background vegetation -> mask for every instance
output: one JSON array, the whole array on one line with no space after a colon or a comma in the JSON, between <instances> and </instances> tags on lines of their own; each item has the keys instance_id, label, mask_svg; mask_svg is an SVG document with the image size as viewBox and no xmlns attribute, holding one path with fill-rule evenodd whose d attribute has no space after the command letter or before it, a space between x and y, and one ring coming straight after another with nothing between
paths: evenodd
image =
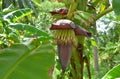
<instances>
[{"instance_id":1,"label":"background vegetation","mask_svg":"<svg viewBox=\"0 0 120 79\"><path fill-rule=\"evenodd\" d=\"M0 0L0 79L58 79L61 75L61 66L59 62L59 60L57 56L57 49L55 41L52 38L53 34L49 29L51 25L55 20L55 19L51 16L50 11L55 10L59 8L63 8L66 6L62 3L60 3L50 0L52 1L44 0ZM84 46L85 46L84 50L85 54L89 57L91 74L92 79L100 79L112 68L120 63L120 24L119 20L120 20L119 14L120 14L119 8L120 2L119 0L114 0L117 2L113 2L114 9L114 11L112 11L103 16L99 19L96 22L96 29L90 30L92 33L92 37L89 39L85 39L85 41ZM97 10L102 12L107 6L104 1L110 1L108 0L89 0L98 2ZM70 67L68 67L64 76L65 79L69 79L68 76L70 71ZM98 61L95 61L95 57L94 53L95 51L95 47L97 47L98 57ZM87 69L85 67L84 72L84 79L88 79ZM116 77L108 78L109 77L104 77L104 79L113 79L119 77L120 77L119 73ZM116 74L120 72L116 69L116 70L117 71L112 74ZM112 2L109 3L111 3L109 7L113 6L112 5ZM98 63L98 66L95 65L96 62ZM119 65L116 67L120 69Z\"/></svg>"}]
</instances>

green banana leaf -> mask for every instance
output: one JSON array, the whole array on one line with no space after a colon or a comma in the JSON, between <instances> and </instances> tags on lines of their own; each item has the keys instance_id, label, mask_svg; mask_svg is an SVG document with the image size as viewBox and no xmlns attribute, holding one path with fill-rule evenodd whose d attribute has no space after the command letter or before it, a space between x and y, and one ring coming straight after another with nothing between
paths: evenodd
<instances>
[{"instance_id":1,"label":"green banana leaf","mask_svg":"<svg viewBox=\"0 0 120 79\"><path fill-rule=\"evenodd\" d=\"M101 79L120 79L120 64L116 66L109 71L108 70L108 74L107 72L104 77Z\"/></svg>"},{"instance_id":2,"label":"green banana leaf","mask_svg":"<svg viewBox=\"0 0 120 79\"><path fill-rule=\"evenodd\" d=\"M113 9L116 15L120 15L120 9L119 4L120 6L120 0L112 0L112 3Z\"/></svg>"},{"instance_id":3,"label":"green banana leaf","mask_svg":"<svg viewBox=\"0 0 120 79\"><path fill-rule=\"evenodd\" d=\"M52 47L52 46L48 44L46 46L46 44L34 47L35 48L29 49L27 45L21 44L14 44L16 45L11 46L13 47L7 48L0 50L0 79L50 79L53 68L55 62L54 61L54 54L52 50L51 51Z\"/></svg>"},{"instance_id":4,"label":"green banana leaf","mask_svg":"<svg viewBox=\"0 0 120 79\"><path fill-rule=\"evenodd\" d=\"M3 19L6 21L11 22L9 21L14 22L15 22L19 19L23 17L31 14L32 13L34 12L30 9L28 8L24 8L26 9L21 9L15 10L11 12L10 12L7 14L3 16Z\"/></svg>"},{"instance_id":5,"label":"green banana leaf","mask_svg":"<svg viewBox=\"0 0 120 79\"><path fill-rule=\"evenodd\" d=\"M20 23L12 23L10 24L9 25L9 26L15 29L23 31L24 30L28 31L34 34L37 34L39 36L49 36L49 34L41 30L40 30L34 26L26 24Z\"/></svg>"}]
</instances>

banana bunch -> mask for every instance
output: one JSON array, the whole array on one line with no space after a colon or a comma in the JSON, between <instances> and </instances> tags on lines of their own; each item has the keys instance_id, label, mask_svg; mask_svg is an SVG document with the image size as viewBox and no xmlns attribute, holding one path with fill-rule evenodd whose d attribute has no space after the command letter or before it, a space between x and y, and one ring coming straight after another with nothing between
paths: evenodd
<instances>
[{"instance_id":1,"label":"banana bunch","mask_svg":"<svg viewBox=\"0 0 120 79\"><path fill-rule=\"evenodd\" d=\"M75 19L79 20L81 25L90 26L93 24L94 24L95 20L95 16L94 15L87 12L81 11L77 11L76 13L75 11L74 18Z\"/></svg>"},{"instance_id":2,"label":"banana bunch","mask_svg":"<svg viewBox=\"0 0 120 79\"><path fill-rule=\"evenodd\" d=\"M55 31L54 35L54 39L58 41L57 42L63 45L71 44L76 47L78 42L77 37L75 35L74 30L70 29L72 30L59 30Z\"/></svg>"}]
</instances>

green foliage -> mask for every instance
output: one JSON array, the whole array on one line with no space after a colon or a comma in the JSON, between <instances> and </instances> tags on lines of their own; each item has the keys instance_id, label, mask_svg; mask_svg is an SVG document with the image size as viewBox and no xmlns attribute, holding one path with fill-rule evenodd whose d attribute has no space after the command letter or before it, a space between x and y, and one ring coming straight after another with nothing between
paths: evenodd
<instances>
[{"instance_id":1,"label":"green foliage","mask_svg":"<svg viewBox=\"0 0 120 79\"><path fill-rule=\"evenodd\" d=\"M45 0L47 1L41 2L41 3L36 0L33 0L33 1L37 7L37 9L39 12L39 14L37 20L36 19L34 23L36 27L45 31L49 33L50 33L50 30L49 29L53 21L54 23L55 20L55 18L54 20L50 13L50 11L59 9L60 8L64 8L65 7L64 4L56 2L52 2ZM46 8L46 6L47 6L47 7Z\"/></svg>"},{"instance_id":2,"label":"green foliage","mask_svg":"<svg viewBox=\"0 0 120 79\"><path fill-rule=\"evenodd\" d=\"M27 8L26 9L22 9L11 11L13 10L7 10L3 12L1 12L0 16L1 14L0 18L1 18L0 22L1 24L0 25L1 29L0 27L1 33L2 34L3 34L0 39L1 41L1 46L0 47L3 48L5 47L3 46L7 47L5 46L9 46L13 43L19 42L18 43L22 40L22 39L20 35L21 35L20 32L20 30L19 29L15 30L15 29L10 27L10 24L12 24L12 22L15 22L26 16L30 15L32 12L32 10ZM29 24L27 29L29 28L29 30L31 29L35 30L32 28L31 28L28 27L31 26ZM23 26L21 25L20 27L20 25L17 27L21 28ZM15 24L14 25L15 27ZM27 24L26 25L27 27Z\"/></svg>"},{"instance_id":3,"label":"green foliage","mask_svg":"<svg viewBox=\"0 0 120 79\"><path fill-rule=\"evenodd\" d=\"M26 45L20 44L16 44L12 46L12 47L1 50L0 51L0 61L1 65L0 70L0 78L3 79L16 79L14 78L22 79L26 79L26 78L32 79L36 78L34 79L48 79L50 78L49 75L52 71L49 71L50 69L54 64L54 53L53 53L51 45L47 44L49 45L40 45L31 49L29 49ZM46 49L47 47L47 51Z\"/></svg>"},{"instance_id":4,"label":"green foliage","mask_svg":"<svg viewBox=\"0 0 120 79\"><path fill-rule=\"evenodd\" d=\"M120 0L112 0L112 5L114 9L114 11L116 15L120 15L120 10L119 6L120 4Z\"/></svg>"},{"instance_id":5,"label":"green foliage","mask_svg":"<svg viewBox=\"0 0 120 79\"><path fill-rule=\"evenodd\" d=\"M31 25L20 23L12 23L14 24L10 24L9 26L20 31L27 31L31 33L29 34L33 34L37 36L49 36L49 35L41 30L40 30L35 27Z\"/></svg>"},{"instance_id":6,"label":"green foliage","mask_svg":"<svg viewBox=\"0 0 120 79\"><path fill-rule=\"evenodd\" d=\"M51 38L50 34L49 34L45 32L39 28L36 27L38 26L31 25L30 19L32 18L36 18L32 15L30 15L34 12L32 10L28 8L23 8L25 9L17 9L19 10L11 9L7 9L1 12L0 15L0 50L0 61L1 65L0 72L0 78L3 79L17 79L15 78L22 79L49 79L52 77L53 67L55 62L54 61L54 54L53 47L50 43ZM29 17L29 18L26 17L30 16ZM46 18L42 19L45 20L45 19Z\"/></svg>"},{"instance_id":7,"label":"green foliage","mask_svg":"<svg viewBox=\"0 0 120 79\"><path fill-rule=\"evenodd\" d=\"M119 34L120 32L118 32L120 29L120 27L117 20L116 19L116 18L113 12L109 14L108 14L99 20L100 23L98 28L103 28L102 30L98 32L98 38L97 36L98 40L98 45L99 49L98 47L99 53L99 58L100 62L99 60L100 66L100 77L101 77L108 71L116 65L119 64L120 56L119 52L120 50L119 41L120 37Z\"/></svg>"},{"instance_id":8,"label":"green foliage","mask_svg":"<svg viewBox=\"0 0 120 79\"><path fill-rule=\"evenodd\" d=\"M97 46L96 41L92 39L91 42L92 46Z\"/></svg>"},{"instance_id":9,"label":"green foliage","mask_svg":"<svg viewBox=\"0 0 120 79\"><path fill-rule=\"evenodd\" d=\"M39 6L37 7L39 12L40 9L40 13L43 12L47 12L48 13L53 10L60 8L65 8L64 4L62 3L54 2L46 1L42 3L39 3L39 2L35 0L36 1L32 1L37 5L35 6ZM46 6L47 6L47 7L46 8Z\"/></svg>"},{"instance_id":10,"label":"green foliage","mask_svg":"<svg viewBox=\"0 0 120 79\"><path fill-rule=\"evenodd\" d=\"M40 12L40 13L37 20L36 20L34 24L35 24L36 28L38 28L48 32L51 32L49 31L49 27L50 27L52 22L54 21L49 13L47 13L43 11L44 12Z\"/></svg>"},{"instance_id":11,"label":"green foliage","mask_svg":"<svg viewBox=\"0 0 120 79\"><path fill-rule=\"evenodd\" d=\"M31 0L22 0L24 1L20 0L16 1L17 0L8 0L10 1L6 0L2 0L2 7L3 11L5 9L22 9L26 7L28 7L33 10L34 13L36 17L38 16L37 12L34 6L35 5L33 5Z\"/></svg>"},{"instance_id":12,"label":"green foliage","mask_svg":"<svg viewBox=\"0 0 120 79\"><path fill-rule=\"evenodd\" d=\"M52 41L52 34L49 29L50 25L56 20L52 18L49 12L53 10L55 10L59 8L65 8L65 3L51 2L47 0L43 2L41 1L43 0L23 0L21 3L21 0L10 0L4 4L8 4L10 5L4 7L2 6L3 2L1 1L6 1L8 0L0 0L0 11L1 9L0 16L0 66L1 64L0 71L0 79L49 79L53 77L53 79L59 79L61 76L61 66L58 59L57 54L53 53L57 51L54 41L53 39ZM109 9L109 4L108 0L90 0L86 2L88 0L79 0L81 5L79 5L77 11L79 8L79 14L75 13L74 18L73 18L76 24L81 26L82 27L88 28L86 26L90 26L92 27L89 28L91 32L93 32L92 36L94 36L91 38L97 37L97 41L96 43L96 39L85 39L84 46L84 56L88 56L91 66L91 70L92 79L101 79L104 74L108 71L109 71L103 78L103 79L107 79L109 75L113 78L115 78L119 77L119 70L120 66L119 65L114 68L115 69L110 70L113 66L118 64L120 59L120 36L119 13L120 15L119 9L119 5L120 1L118 0L112 0L112 3L113 9L110 9L110 11L106 11L106 9ZM97 46L98 47L99 57L99 62L100 70L98 75L94 70L93 61L94 61L93 56L93 46ZM97 35L95 35L95 27L92 26L91 25L98 19L99 19L99 21L103 22L103 26L101 23L101 27L104 27L105 24L107 26L101 30L106 30L102 32L97 32ZM72 69L71 64L67 69L65 74L63 75L65 79L69 79L71 75L71 70L73 75L74 74L75 74L74 70ZM106 14L114 9L118 19L117 20L113 13L110 14L106 16L101 20L99 18ZM88 78L87 70L85 66L84 77L84 78ZM67 9L71 3L66 0L66 6L68 3L68 5ZM78 67L79 63L74 62L78 65L75 67ZM99 17L94 19L94 17L98 16L99 14ZM96 26L99 26L99 24L96 24ZM10 2L9 1L14 1L12 2L8 3ZM87 5L87 7L85 6L83 5ZM89 13L89 15L87 14L85 13ZM87 4L88 2L89 6ZM36 17L34 15L35 13ZM95 16L92 15L95 14ZM91 22L91 24L88 23ZM87 66L87 64L84 65ZM79 73L79 68L78 71Z\"/></svg>"},{"instance_id":13,"label":"green foliage","mask_svg":"<svg viewBox=\"0 0 120 79\"><path fill-rule=\"evenodd\" d=\"M120 78L120 73L119 75L120 71L120 65L118 65L116 66L110 70L109 71L109 72L105 74L105 76L101 79L115 79Z\"/></svg>"},{"instance_id":14,"label":"green foliage","mask_svg":"<svg viewBox=\"0 0 120 79\"><path fill-rule=\"evenodd\" d=\"M30 15L33 11L31 9L27 8L25 9L21 9L10 12L9 13L4 15L3 18L5 20L9 22L9 19L11 22L15 22L19 19L25 16Z\"/></svg>"}]
</instances>

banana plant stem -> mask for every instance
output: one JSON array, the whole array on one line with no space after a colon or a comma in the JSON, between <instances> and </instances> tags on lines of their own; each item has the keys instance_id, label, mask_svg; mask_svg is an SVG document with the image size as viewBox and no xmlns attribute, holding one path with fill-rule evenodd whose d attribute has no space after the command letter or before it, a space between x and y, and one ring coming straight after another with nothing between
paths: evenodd
<instances>
[{"instance_id":1,"label":"banana plant stem","mask_svg":"<svg viewBox=\"0 0 120 79\"><path fill-rule=\"evenodd\" d=\"M72 5L71 3L67 16L67 19L71 19L73 16L75 10L77 6L77 3L75 1Z\"/></svg>"},{"instance_id":2,"label":"banana plant stem","mask_svg":"<svg viewBox=\"0 0 120 79\"><path fill-rule=\"evenodd\" d=\"M114 10L112 9L114 8L109 8L99 14L97 15L96 16L95 21L102 17L108 13Z\"/></svg>"}]
</instances>

